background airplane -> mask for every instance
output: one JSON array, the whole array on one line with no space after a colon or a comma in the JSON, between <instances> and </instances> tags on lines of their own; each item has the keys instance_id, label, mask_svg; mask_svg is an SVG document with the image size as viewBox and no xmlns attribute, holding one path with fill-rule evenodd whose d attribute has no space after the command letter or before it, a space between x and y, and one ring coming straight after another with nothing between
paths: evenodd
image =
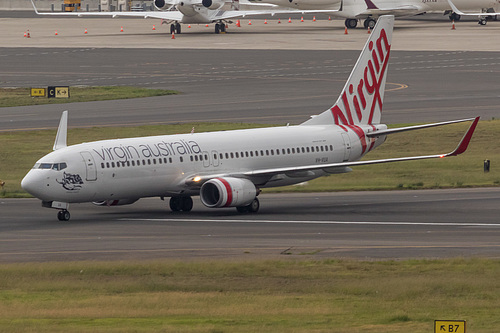
<instances>
[{"instance_id":1,"label":"background airplane","mask_svg":"<svg viewBox=\"0 0 500 333\"><path fill-rule=\"evenodd\" d=\"M103 206L131 204L143 197L170 197L170 206L173 211L190 211L193 206L192 196L199 195L202 203L209 208L236 207L239 212L257 212L260 204L257 198L262 188L295 184L330 174L350 172L352 166L446 157L459 155L466 150L480 118L468 119L391 129L380 123L392 40L394 16L382 16L364 47L336 103L330 108L299 125L255 129L106 140L67 146L67 111L63 112L52 152L38 160L21 182L23 189L43 201L41 206L58 209L58 220L70 220L69 203L90 202ZM375 160L360 160L363 156L383 143L389 134L459 122L474 120L455 150L451 153Z\"/></svg>"},{"instance_id":2,"label":"background airplane","mask_svg":"<svg viewBox=\"0 0 500 333\"><path fill-rule=\"evenodd\" d=\"M375 25L377 18L382 15L393 15L397 17L412 16L422 14L428 12L441 11L447 13L452 11L449 0L435 0L431 1L419 0L329 0L248 0L253 3L269 3L287 7L296 8L302 10L329 10L329 13L334 16L345 18L345 26L348 28L356 28L359 20L364 20L364 27L372 29ZM463 10L469 10L488 9L498 5L498 1L494 0L454 0L454 3ZM450 19L459 20L459 16L458 11L453 10L455 13L450 13ZM487 15L497 15L495 13Z\"/></svg>"},{"instance_id":3,"label":"background airplane","mask_svg":"<svg viewBox=\"0 0 500 333\"><path fill-rule=\"evenodd\" d=\"M157 18L170 23L170 33L181 34L181 24L204 24L215 23L215 33L226 32L226 24L231 23L231 19L243 18L247 16L256 16L282 14L313 13L317 13L317 11L278 10L275 8L263 10L223 10L222 7L226 4L226 0L155 0L154 5L160 11L136 12L132 11L124 12L38 12L33 0L31 0L34 10L38 15L61 16L75 16L80 17L97 16L126 17Z\"/></svg>"},{"instance_id":4,"label":"background airplane","mask_svg":"<svg viewBox=\"0 0 500 333\"><path fill-rule=\"evenodd\" d=\"M500 15L500 13L498 12L487 11L483 12L475 13L465 13L463 12L455 6L454 2L450 1L452 0L447 0L454 13L460 18L460 16L477 16L478 18L478 24L482 25L486 25L488 17L497 16L495 15ZM454 1L457 2L456 0Z\"/></svg>"}]
</instances>

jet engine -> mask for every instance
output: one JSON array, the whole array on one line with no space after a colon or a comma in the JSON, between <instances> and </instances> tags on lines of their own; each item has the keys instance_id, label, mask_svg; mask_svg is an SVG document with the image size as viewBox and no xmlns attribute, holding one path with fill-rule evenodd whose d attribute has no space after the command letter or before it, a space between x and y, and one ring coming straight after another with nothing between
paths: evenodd
<instances>
[{"instance_id":1,"label":"jet engine","mask_svg":"<svg viewBox=\"0 0 500 333\"><path fill-rule=\"evenodd\" d=\"M166 2L165 0L154 0L154 4L156 8L160 10L164 10L168 8L169 6Z\"/></svg>"},{"instance_id":2,"label":"jet engine","mask_svg":"<svg viewBox=\"0 0 500 333\"><path fill-rule=\"evenodd\" d=\"M218 9L224 5L224 1L218 0L202 0L202 5L207 8L211 10L215 10Z\"/></svg>"},{"instance_id":3,"label":"jet engine","mask_svg":"<svg viewBox=\"0 0 500 333\"><path fill-rule=\"evenodd\" d=\"M140 199L120 199L118 200L107 200L92 202L94 205L101 206L117 206L133 204Z\"/></svg>"},{"instance_id":4,"label":"jet engine","mask_svg":"<svg viewBox=\"0 0 500 333\"><path fill-rule=\"evenodd\" d=\"M231 207L240 207L248 205L257 197L257 190L254 184L247 179L227 177L225 178L214 178L204 183L200 190L200 197L202 202L205 206L210 208Z\"/></svg>"}]
</instances>

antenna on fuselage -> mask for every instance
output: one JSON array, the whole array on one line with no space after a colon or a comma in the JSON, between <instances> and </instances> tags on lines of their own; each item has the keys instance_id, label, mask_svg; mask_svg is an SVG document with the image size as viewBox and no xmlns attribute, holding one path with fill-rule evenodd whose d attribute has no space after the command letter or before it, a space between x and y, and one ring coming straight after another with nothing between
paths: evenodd
<instances>
[{"instance_id":1,"label":"antenna on fuselage","mask_svg":"<svg viewBox=\"0 0 500 333\"><path fill-rule=\"evenodd\" d=\"M53 150L56 150L67 147L67 127L68 111L63 111L60 121L56 137L53 148Z\"/></svg>"}]
</instances>

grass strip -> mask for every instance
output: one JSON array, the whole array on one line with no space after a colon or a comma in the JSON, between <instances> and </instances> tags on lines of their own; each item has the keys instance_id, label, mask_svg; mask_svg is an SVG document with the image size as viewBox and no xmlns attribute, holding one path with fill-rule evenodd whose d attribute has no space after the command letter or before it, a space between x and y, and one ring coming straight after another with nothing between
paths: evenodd
<instances>
[{"instance_id":1,"label":"grass strip","mask_svg":"<svg viewBox=\"0 0 500 333\"><path fill-rule=\"evenodd\" d=\"M500 185L500 148L497 142L497 135L500 131L500 120L480 121L467 153L462 155L445 159L404 162L355 167L351 173L323 177L298 186L291 186L271 189L276 192L289 191L311 192L326 191L411 189L495 186ZM43 130L41 131L11 132L0 133L0 177L6 184L0 191L0 197L23 197L28 196L20 187L21 179L39 158L51 151L55 136L57 130ZM453 150L469 125L465 123L390 135L384 144L367 155L365 159L378 159L394 157L445 153ZM260 127L264 125L250 124L210 123L199 123L195 124L163 125L117 128L108 128L69 129L68 144L105 139L167 134L189 133L194 126L196 132ZM483 162L486 158L491 161L491 172L483 173Z\"/></svg>"},{"instance_id":2,"label":"grass strip","mask_svg":"<svg viewBox=\"0 0 500 333\"><path fill-rule=\"evenodd\" d=\"M103 86L101 87L70 87L70 98L64 98L30 97L30 88L0 88L0 107L28 106L35 105L56 104L82 102L137 98L159 96L178 94L178 92L169 90L141 88L125 86Z\"/></svg>"},{"instance_id":3,"label":"grass strip","mask_svg":"<svg viewBox=\"0 0 500 333\"><path fill-rule=\"evenodd\" d=\"M247 261L240 263L222 261L200 262L186 262L162 261L134 263L101 262L7 264L0 266L0 331L17 332L150 332L154 331L183 332L381 332L432 332L434 319L467 320L468 329L476 333L500 331L498 312L500 305L500 261L492 259L466 259L383 261L369 262L349 260L297 260L288 258L280 261Z\"/></svg>"}]
</instances>

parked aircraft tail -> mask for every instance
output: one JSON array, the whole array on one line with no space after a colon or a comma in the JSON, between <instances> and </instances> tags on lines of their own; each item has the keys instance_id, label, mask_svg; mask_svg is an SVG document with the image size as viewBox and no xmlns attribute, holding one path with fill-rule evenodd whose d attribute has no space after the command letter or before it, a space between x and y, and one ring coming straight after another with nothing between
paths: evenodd
<instances>
[{"instance_id":1,"label":"parked aircraft tail","mask_svg":"<svg viewBox=\"0 0 500 333\"><path fill-rule=\"evenodd\" d=\"M370 37L364 47L336 103L328 110L302 124L307 125L333 124L341 125L348 125L379 124L381 117L388 64L392 40L392 34L394 22L394 16L381 16L378 20L376 25Z\"/></svg>"}]
</instances>

